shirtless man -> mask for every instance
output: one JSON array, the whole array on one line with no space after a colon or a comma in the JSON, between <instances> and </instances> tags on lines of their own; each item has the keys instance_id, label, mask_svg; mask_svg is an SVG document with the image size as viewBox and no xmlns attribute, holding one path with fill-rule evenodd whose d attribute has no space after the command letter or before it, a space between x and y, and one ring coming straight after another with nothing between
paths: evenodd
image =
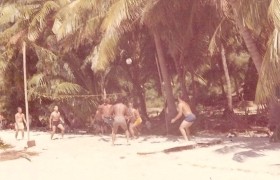
<instances>
[{"instance_id":1,"label":"shirtless man","mask_svg":"<svg viewBox=\"0 0 280 180\"><path fill-rule=\"evenodd\" d=\"M127 126L126 120L127 110L128 109L127 106L122 103L118 100L115 105L114 104L111 108L110 114L113 115L113 119L114 119L113 123L112 132L112 145L114 145L115 144L116 136L117 131L120 126L125 132L127 140L127 143L129 143L129 132Z\"/></svg>"},{"instance_id":2,"label":"shirtless man","mask_svg":"<svg viewBox=\"0 0 280 180\"><path fill-rule=\"evenodd\" d=\"M176 117L171 120L171 123L173 123L179 119L183 114L185 117L180 126L179 129L185 140L188 141L190 140L190 131L189 129L193 123L195 121L196 117L192 112L188 103L187 103L183 100L181 95L179 95L178 98L179 103L178 104L178 113Z\"/></svg>"},{"instance_id":3,"label":"shirtless man","mask_svg":"<svg viewBox=\"0 0 280 180\"><path fill-rule=\"evenodd\" d=\"M103 102L103 104L99 106L97 111L96 114L97 120L96 118L97 124L99 124L102 134L103 134L106 128L106 124L110 126L111 128L112 124L112 120L111 120L112 118L110 112L111 106L113 106L109 103L109 99L104 99Z\"/></svg>"},{"instance_id":4,"label":"shirtless man","mask_svg":"<svg viewBox=\"0 0 280 180\"><path fill-rule=\"evenodd\" d=\"M139 111L133 107L133 103L129 102L131 103L128 103L128 109L127 114L128 112L129 126L129 130L133 138L135 138L135 133L139 134L138 130L137 129L138 126L142 123L142 119L141 119Z\"/></svg>"},{"instance_id":5,"label":"shirtless man","mask_svg":"<svg viewBox=\"0 0 280 180\"><path fill-rule=\"evenodd\" d=\"M52 140L55 133L57 127L58 128L61 130L62 139L64 135L64 130L65 130L62 124L61 123L62 119L59 111L58 110L58 106L56 106L55 105L54 110L51 114L49 120L50 129L52 129L51 136L51 138Z\"/></svg>"},{"instance_id":6,"label":"shirtless man","mask_svg":"<svg viewBox=\"0 0 280 180\"><path fill-rule=\"evenodd\" d=\"M25 116L22 112L22 108L20 107L17 108L17 113L15 115L15 128L16 134L15 132L15 137L17 140L18 132L21 131L22 135L22 139L24 139L24 123L27 124L25 117Z\"/></svg>"}]
</instances>

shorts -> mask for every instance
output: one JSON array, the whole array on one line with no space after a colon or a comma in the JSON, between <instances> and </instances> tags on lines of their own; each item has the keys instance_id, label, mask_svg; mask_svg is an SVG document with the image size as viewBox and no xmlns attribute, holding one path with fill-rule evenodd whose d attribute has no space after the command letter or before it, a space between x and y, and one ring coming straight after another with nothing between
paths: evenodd
<instances>
[{"instance_id":1,"label":"shorts","mask_svg":"<svg viewBox=\"0 0 280 180\"><path fill-rule=\"evenodd\" d=\"M118 116L114 117L113 127L116 128L120 127L124 130L126 131L127 130L127 126L126 122L125 117L121 116Z\"/></svg>"},{"instance_id":2,"label":"shorts","mask_svg":"<svg viewBox=\"0 0 280 180\"><path fill-rule=\"evenodd\" d=\"M186 115L186 116L184 120L188 122L194 122L196 120L196 116L193 114L190 114Z\"/></svg>"},{"instance_id":3,"label":"shorts","mask_svg":"<svg viewBox=\"0 0 280 180\"><path fill-rule=\"evenodd\" d=\"M18 122L20 123L15 123L15 129L18 130L24 130L24 123L22 122Z\"/></svg>"},{"instance_id":4,"label":"shorts","mask_svg":"<svg viewBox=\"0 0 280 180\"><path fill-rule=\"evenodd\" d=\"M141 117L137 118L133 124L135 126L137 126L141 124L142 123L142 119L140 118Z\"/></svg>"},{"instance_id":5,"label":"shorts","mask_svg":"<svg viewBox=\"0 0 280 180\"><path fill-rule=\"evenodd\" d=\"M54 121L51 123L53 124L51 125L56 127L61 124L60 121Z\"/></svg>"},{"instance_id":6,"label":"shorts","mask_svg":"<svg viewBox=\"0 0 280 180\"><path fill-rule=\"evenodd\" d=\"M103 118L104 123L108 124L108 125L112 126L113 124L114 119L111 117L104 117L104 120Z\"/></svg>"}]
</instances>

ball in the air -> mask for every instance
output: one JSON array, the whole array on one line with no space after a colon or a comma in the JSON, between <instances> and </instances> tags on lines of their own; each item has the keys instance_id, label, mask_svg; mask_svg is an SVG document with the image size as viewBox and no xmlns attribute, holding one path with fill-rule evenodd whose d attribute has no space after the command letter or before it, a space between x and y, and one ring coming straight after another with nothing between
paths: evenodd
<instances>
[{"instance_id":1,"label":"ball in the air","mask_svg":"<svg viewBox=\"0 0 280 180\"><path fill-rule=\"evenodd\" d=\"M126 59L126 64L130 65L132 63L132 59L131 58L127 58L129 59Z\"/></svg>"}]
</instances>

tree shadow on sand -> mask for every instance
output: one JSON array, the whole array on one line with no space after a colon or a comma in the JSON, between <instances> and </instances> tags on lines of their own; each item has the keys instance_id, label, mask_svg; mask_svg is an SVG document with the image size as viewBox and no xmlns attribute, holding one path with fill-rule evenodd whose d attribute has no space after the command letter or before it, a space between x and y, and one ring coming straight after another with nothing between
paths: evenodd
<instances>
[{"instance_id":1,"label":"tree shadow on sand","mask_svg":"<svg viewBox=\"0 0 280 180\"><path fill-rule=\"evenodd\" d=\"M1 153L0 154L0 162L2 161L15 160L21 158L23 158L29 161L31 161L31 156L38 156L39 153L35 152L19 151L12 150L10 151L5 151Z\"/></svg>"},{"instance_id":2,"label":"tree shadow on sand","mask_svg":"<svg viewBox=\"0 0 280 180\"><path fill-rule=\"evenodd\" d=\"M150 141L150 143L155 144L165 142L177 142L179 141L179 137L177 136L169 135L165 136L161 136L157 135L159 136L151 135L145 135L141 137L144 138L140 141L138 142L140 143ZM160 140L157 139L161 138L160 139Z\"/></svg>"},{"instance_id":3,"label":"tree shadow on sand","mask_svg":"<svg viewBox=\"0 0 280 180\"><path fill-rule=\"evenodd\" d=\"M264 150L280 151L280 143L270 143L267 138L253 138L247 137L249 138L240 137L242 138L236 138L232 139L232 144L228 144L223 147L216 150L215 151L215 152L223 154L234 153L232 160L242 163L248 158L253 158L265 156Z\"/></svg>"}]
</instances>

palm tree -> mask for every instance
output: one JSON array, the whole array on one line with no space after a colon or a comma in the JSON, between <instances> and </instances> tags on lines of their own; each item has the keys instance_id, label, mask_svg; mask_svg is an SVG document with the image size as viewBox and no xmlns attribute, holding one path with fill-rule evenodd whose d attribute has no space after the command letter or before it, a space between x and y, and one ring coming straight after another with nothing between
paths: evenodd
<instances>
[{"instance_id":1,"label":"palm tree","mask_svg":"<svg viewBox=\"0 0 280 180\"><path fill-rule=\"evenodd\" d=\"M102 24L106 29L104 36L100 43L99 52L96 56L98 57L98 61L95 67L96 70L103 69L110 60L115 59L118 50L116 48L121 36L126 32L131 31L135 28L137 22L146 25L150 30L151 34L153 34L161 68L165 85L165 91L167 95L168 108L171 113L175 111L174 99L169 74L166 67L167 62L164 60L163 47L162 43L167 42L169 45L168 50L172 52L173 59L177 67L177 71L181 73L179 74L182 89L185 93L185 87L184 78L185 74L183 68L183 61L186 55L185 50L189 45L193 30L192 23L197 7L198 2L194 1L187 3L181 0L176 2L172 1L141 1L117 1L110 9ZM179 20L176 16L180 18L183 22L185 17L190 23L175 23ZM165 32L171 31L174 31L168 37ZM184 12L171 16L172 12ZM163 33L159 33L159 29L163 31ZM189 8L191 13L188 13ZM189 27L188 24L192 24ZM183 46L179 45L183 43ZM166 31L162 30L166 29Z\"/></svg>"},{"instance_id":2,"label":"palm tree","mask_svg":"<svg viewBox=\"0 0 280 180\"><path fill-rule=\"evenodd\" d=\"M86 74L77 73L73 70L79 69L82 65L78 67L74 65L75 61L65 61L66 57L61 54L57 53L55 41L52 40L51 28L55 18L54 15L63 7L70 2L66 0L62 0L58 2L52 1L31 1L17 2L8 2L2 5L3 12L0 18L0 26L2 31L0 34L0 43L5 49L1 62L3 65L2 71L6 72L11 70L8 69L9 65L15 63L16 57L20 55L20 47L23 41L27 41L28 62L29 67L28 70L28 88L29 100L38 102L38 103L47 99L53 102L67 102L70 104L82 102L86 108L82 108L83 110L92 111L91 107L97 106L95 101L98 97L88 95L94 93L92 81L85 81L89 79L83 77L89 77L89 74L85 75ZM70 55L71 59L77 60ZM83 73L88 70L86 67ZM79 81L79 77L84 81ZM53 45L50 49L49 45ZM29 71L32 67L33 71Z\"/></svg>"},{"instance_id":3,"label":"palm tree","mask_svg":"<svg viewBox=\"0 0 280 180\"><path fill-rule=\"evenodd\" d=\"M232 112L233 111L232 98L232 93L231 82L228 68L226 54L225 49L223 44L221 44L221 57L224 71L225 75L227 90L227 102L228 102L227 106L227 110L228 112Z\"/></svg>"},{"instance_id":4,"label":"palm tree","mask_svg":"<svg viewBox=\"0 0 280 180\"><path fill-rule=\"evenodd\" d=\"M279 78L278 64L277 57L278 51L274 45L279 43L278 34L279 26L276 24L279 24L279 19L277 15L279 11L279 0L272 0L260 1L254 0L250 1L242 0L212 0L216 3L222 5L221 8L225 16L232 20L239 29L239 34L242 36L245 43L248 51L253 61L259 75L259 81L257 89L256 98L257 102L268 102L270 98L275 98L275 94L276 86L280 83ZM259 46L256 42L260 42L263 46ZM273 24L270 23L269 19L272 19Z\"/></svg>"}]
</instances>

